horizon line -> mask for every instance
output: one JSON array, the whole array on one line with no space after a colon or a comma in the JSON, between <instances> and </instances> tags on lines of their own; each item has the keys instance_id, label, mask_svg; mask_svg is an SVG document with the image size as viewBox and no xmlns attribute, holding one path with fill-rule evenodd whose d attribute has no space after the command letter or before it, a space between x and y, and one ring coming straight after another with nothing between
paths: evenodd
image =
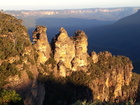
<instances>
[{"instance_id":1,"label":"horizon line","mask_svg":"<svg viewBox=\"0 0 140 105\"><path fill-rule=\"evenodd\" d=\"M72 8L64 9L66 8L58 9L6 9L6 10L2 8L1 7L1 11L33 11L46 10L55 10L53 11L58 10L75 10L88 9L110 9L123 8L140 8L140 6L125 6L123 7L100 7L86 8Z\"/></svg>"}]
</instances>

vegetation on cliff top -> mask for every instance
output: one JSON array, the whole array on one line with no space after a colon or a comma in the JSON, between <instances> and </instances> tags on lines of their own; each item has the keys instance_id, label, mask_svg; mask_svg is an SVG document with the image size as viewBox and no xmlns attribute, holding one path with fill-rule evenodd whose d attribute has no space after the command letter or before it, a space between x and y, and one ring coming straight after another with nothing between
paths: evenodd
<instances>
[{"instance_id":1,"label":"vegetation on cliff top","mask_svg":"<svg viewBox=\"0 0 140 105\"><path fill-rule=\"evenodd\" d=\"M28 54L24 54L27 50L27 48L31 50L30 45L31 47L31 43L28 36L26 27L21 24L23 20L17 19L14 17L0 12L0 104L5 105L24 105L16 102L21 101L21 97L15 91L11 90L6 90L2 88L7 88L3 86L5 86L9 83L8 80L8 79L17 75L20 79L21 73L20 71L24 69L27 71L27 75L29 76L29 79L33 79L33 75L31 71L24 67L24 63L26 60L27 58L28 65L29 67L29 63L34 64L34 62ZM11 87L10 89L12 89Z\"/></svg>"},{"instance_id":2,"label":"vegetation on cliff top","mask_svg":"<svg viewBox=\"0 0 140 105\"><path fill-rule=\"evenodd\" d=\"M27 34L27 29L21 24L21 20L17 19L14 17L0 12L0 61L1 59L0 66L0 89L5 83L5 81L7 77L17 75L19 72L17 66L17 64L21 64L25 58L26 57L22 54L25 52L25 48L31 45L31 43ZM13 58L13 62L12 60ZM29 75L29 72L28 73Z\"/></svg>"},{"instance_id":3,"label":"vegetation on cliff top","mask_svg":"<svg viewBox=\"0 0 140 105\"><path fill-rule=\"evenodd\" d=\"M22 53L23 53L25 47L31 45L30 41L29 40L27 33L26 35L27 29L21 24L21 20L19 20L12 16L5 14L4 14L0 12L0 59L5 59L12 56L16 56L18 53L18 55Z\"/></svg>"},{"instance_id":4,"label":"vegetation on cliff top","mask_svg":"<svg viewBox=\"0 0 140 105\"><path fill-rule=\"evenodd\" d=\"M25 32L23 31L27 31L28 30L24 27L26 26L21 25L22 21L21 19L17 19L14 17L10 15L2 13L1 11L0 14L0 34L5 35L12 33L10 32L15 32L13 33L18 35L19 32L20 34Z\"/></svg>"}]
</instances>

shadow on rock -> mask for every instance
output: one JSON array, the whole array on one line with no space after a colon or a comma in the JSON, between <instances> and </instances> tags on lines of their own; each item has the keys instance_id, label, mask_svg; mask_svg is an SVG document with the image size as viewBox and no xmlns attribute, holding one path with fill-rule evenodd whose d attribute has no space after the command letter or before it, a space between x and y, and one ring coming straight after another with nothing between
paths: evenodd
<instances>
[{"instance_id":1,"label":"shadow on rock","mask_svg":"<svg viewBox=\"0 0 140 105\"><path fill-rule=\"evenodd\" d=\"M48 79L45 83L45 93L46 91L44 103L43 105L70 105L78 101L83 101L92 102L93 100L92 91L89 87L81 85L79 85L66 81L65 80L65 79L58 80L54 80Z\"/></svg>"}]
</instances>

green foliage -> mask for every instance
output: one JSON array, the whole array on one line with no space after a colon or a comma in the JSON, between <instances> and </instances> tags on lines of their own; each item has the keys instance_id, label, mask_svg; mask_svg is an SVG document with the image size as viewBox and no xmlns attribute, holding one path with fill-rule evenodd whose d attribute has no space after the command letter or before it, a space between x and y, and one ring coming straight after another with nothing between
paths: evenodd
<instances>
[{"instance_id":1,"label":"green foliage","mask_svg":"<svg viewBox=\"0 0 140 105\"><path fill-rule=\"evenodd\" d=\"M33 65L35 64L34 58L33 60L30 56L27 55L28 61L29 62Z\"/></svg>"},{"instance_id":2,"label":"green foliage","mask_svg":"<svg viewBox=\"0 0 140 105\"><path fill-rule=\"evenodd\" d=\"M108 72L110 73L115 69L117 69L122 68L123 70L124 66L126 66L128 64L132 63L128 57L122 56L112 56L112 55L105 57L107 56L101 53L99 55L99 60L98 62L94 64L95 63L92 63L91 59L88 58L89 63L90 61L90 66L89 70L91 78L93 79L101 77L104 73ZM104 53L106 53L105 51Z\"/></svg>"},{"instance_id":3,"label":"green foliage","mask_svg":"<svg viewBox=\"0 0 140 105\"><path fill-rule=\"evenodd\" d=\"M29 68L29 66L28 65L24 63L23 66L23 70L28 70Z\"/></svg>"},{"instance_id":4,"label":"green foliage","mask_svg":"<svg viewBox=\"0 0 140 105\"><path fill-rule=\"evenodd\" d=\"M135 93L136 94L130 97L134 99L135 99L137 95L137 101L140 100L139 95L140 97L140 88L139 90L140 82L140 74L132 73L132 77L129 85L124 85L122 88L123 91L128 92L132 90L133 92L137 92L137 94ZM136 87L138 87L138 91L137 88Z\"/></svg>"},{"instance_id":5,"label":"green foliage","mask_svg":"<svg viewBox=\"0 0 140 105\"><path fill-rule=\"evenodd\" d=\"M19 94L18 94L13 90L7 90L4 89L0 90L0 104L3 105L12 105L10 104L19 105L24 105L22 101L22 99Z\"/></svg>"},{"instance_id":6,"label":"green foliage","mask_svg":"<svg viewBox=\"0 0 140 105\"><path fill-rule=\"evenodd\" d=\"M16 43L13 39L12 41L9 37L3 37L1 38L0 39L0 59L5 59L9 57L13 57L17 55L19 55L24 52L24 48L28 45L29 47L29 45L28 43L27 45L25 44L30 42L28 40L24 40L21 38L22 39L18 38L16 41Z\"/></svg>"},{"instance_id":7,"label":"green foliage","mask_svg":"<svg viewBox=\"0 0 140 105\"><path fill-rule=\"evenodd\" d=\"M15 49L14 50L14 45L12 41L10 41L8 37L4 37L6 38L0 38L0 59L6 59L8 57L15 56L17 53Z\"/></svg>"},{"instance_id":8,"label":"green foliage","mask_svg":"<svg viewBox=\"0 0 140 105\"><path fill-rule=\"evenodd\" d=\"M12 64L7 62L3 62L0 67L0 87L2 87L5 83L6 85L6 81L5 81L8 76L13 76L18 74L19 73L17 68L15 64Z\"/></svg>"},{"instance_id":9,"label":"green foliage","mask_svg":"<svg viewBox=\"0 0 140 105\"><path fill-rule=\"evenodd\" d=\"M132 73L132 78L130 84L132 86L138 86L138 85L140 81L140 74L134 73Z\"/></svg>"},{"instance_id":10,"label":"green foliage","mask_svg":"<svg viewBox=\"0 0 140 105\"><path fill-rule=\"evenodd\" d=\"M34 58L37 63L37 61L39 56L37 52L34 52Z\"/></svg>"},{"instance_id":11,"label":"green foliage","mask_svg":"<svg viewBox=\"0 0 140 105\"><path fill-rule=\"evenodd\" d=\"M33 80L34 78L34 76L32 72L28 70L26 70L26 71L28 75L29 79Z\"/></svg>"},{"instance_id":12,"label":"green foliage","mask_svg":"<svg viewBox=\"0 0 140 105\"><path fill-rule=\"evenodd\" d=\"M30 43L27 33L26 35L27 30L21 23L21 21L12 16L5 14L0 12L0 59L5 59L9 57L13 57L17 55L19 55L24 52L25 47L29 46L30 44L31 46L31 41Z\"/></svg>"},{"instance_id":13,"label":"green foliage","mask_svg":"<svg viewBox=\"0 0 140 105\"><path fill-rule=\"evenodd\" d=\"M108 102L106 101L102 102L99 100L95 101L91 103L84 101L79 101L79 100L73 104L70 105L140 105L139 103L133 103L135 102L131 99L125 102L121 102L117 103L113 102Z\"/></svg>"},{"instance_id":14,"label":"green foliage","mask_svg":"<svg viewBox=\"0 0 140 105\"><path fill-rule=\"evenodd\" d=\"M51 64L53 69L56 65L56 62L53 56L53 54L50 54L50 58L45 62L45 65L47 65Z\"/></svg>"},{"instance_id":15,"label":"green foliage","mask_svg":"<svg viewBox=\"0 0 140 105\"><path fill-rule=\"evenodd\" d=\"M102 71L99 65L91 63L91 65L89 69L91 79L94 79L102 76Z\"/></svg>"},{"instance_id":16,"label":"green foliage","mask_svg":"<svg viewBox=\"0 0 140 105\"><path fill-rule=\"evenodd\" d=\"M69 82L74 83L72 84L83 85L87 85L90 81L91 77L90 79L90 75L89 77L85 72L81 71L77 71L75 72L74 72L70 75L72 76L67 77Z\"/></svg>"},{"instance_id":17,"label":"green foliage","mask_svg":"<svg viewBox=\"0 0 140 105\"><path fill-rule=\"evenodd\" d=\"M18 64L22 64L23 62L22 56L20 56L20 59L14 62L13 63L13 64L18 65Z\"/></svg>"},{"instance_id":18,"label":"green foliage","mask_svg":"<svg viewBox=\"0 0 140 105\"><path fill-rule=\"evenodd\" d=\"M21 26L21 21L12 16L5 14L0 12L0 34L9 34L9 32L13 32L22 33L23 31L27 31L27 30L22 24Z\"/></svg>"},{"instance_id":19,"label":"green foliage","mask_svg":"<svg viewBox=\"0 0 140 105\"><path fill-rule=\"evenodd\" d=\"M83 101L83 102L78 100L78 101L71 105L95 105L93 103L89 103L85 101Z\"/></svg>"},{"instance_id":20,"label":"green foliage","mask_svg":"<svg viewBox=\"0 0 140 105\"><path fill-rule=\"evenodd\" d=\"M25 69L28 75L29 79L33 80L34 78L34 76L32 72L30 71L29 70L29 65L28 65L24 63L23 68L24 71Z\"/></svg>"},{"instance_id":21,"label":"green foliage","mask_svg":"<svg viewBox=\"0 0 140 105\"><path fill-rule=\"evenodd\" d=\"M3 63L0 66L0 88L4 86L7 82L5 80L10 76L20 75L18 70L16 66L16 65L21 64L22 64L25 57L23 53L25 52L25 48L29 47L31 45L31 41L30 43L27 33L26 34L27 30L21 23L21 20L19 20L14 17L0 12L0 61L1 59ZM8 60L13 58L13 57L17 58L15 56L21 57L20 58L20 60L18 60L16 59L13 63L9 63ZM32 63L32 64L34 63L32 59L29 57L28 61ZM28 72L28 73L30 76L30 78L34 78L30 75L32 74ZM23 68L27 70L25 64Z\"/></svg>"},{"instance_id":22,"label":"green foliage","mask_svg":"<svg viewBox=\"0 0 140 105\"><path fill-rule=\"evenodd\" d=\"M49 73L51 73L48 68L48 65L41 64L39 65L43 68L44 72L51 74Z\"/></svg>"},{"instance_id":23,"label":"green foliage","mask_svg":"<svg viewBox=\"0 0 140 105\"><path fill-rule=\"evenodd\" d=\"M118 65L126 66L124 65L131 63L132 63L129 58L124 56L118 56L120 55L116 56L113 56L111 55L107 57L105 56L107 55L101 54L100 53L99 58L98 64L105 66L108 66L106 67L111 66L115 68L119 66ZM104 52L103 51L103 53L104 53Z\"/></svg>"},{"instance_id":24,"label":"green foliage","mask_svg":"<svg viewBox=\"0 0 140 105\"><path fill-rule=\"evenodd\" d=\"M33 66L35 63L35 61L29 57L28 60Z\"/></svg>"}]
</instances>

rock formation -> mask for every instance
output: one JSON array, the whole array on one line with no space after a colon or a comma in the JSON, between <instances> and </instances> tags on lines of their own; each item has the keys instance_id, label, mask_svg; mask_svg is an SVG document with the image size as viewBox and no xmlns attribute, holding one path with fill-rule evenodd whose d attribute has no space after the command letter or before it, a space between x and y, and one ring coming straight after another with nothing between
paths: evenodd
<instances>
[{"instance_id":1,"label":"rock formation","mask_svg":"<svg viewBox=\"0 0 140 105\"><path fill-rule=\"evenodd\" d=\"M87 45L88 47L87 37L85 33L85 32L79 30L79 31L76 32L74 37L73 38L75 42L75 56L72 62L72 69L73 71L80 70L87 70L88 61L87 60L88 55L87 52Z\"/></svg>"},{"instance_id":2,"label":"rock formation","mask_svg":"<svg viewBox=\"0 0 140 105\"><path fill-rule=\"evenodd\" d=\"M40 63L44 63L50 58L51 50L50 45L48 41L48 39L46 33L47 28L43 26L36 26L36 28L33 33L33 37L32 35L33 41L36 43L34 44L33 44L37 52L38 56L38 62Z\"/></svg>"},{"instance_id":3,"label":"rock formation","mask_svg":"<svg viewBox=\"0 0 140 105\"><path fill-rule=\"evenodd\" d=\"M96 52L93 51L91 54L91 57L93 61L93 63L97 63L98 61L98 54L97 56Z\"/></svg>"},{"instance_id":4,"label":"rock formation","mask_svg":"<svg viewBox=\"0 0 140 105\"><path fill-rule=\"evenodd\" d=\"M63 63L63 68L66 68L63 73L65 72L66 73L66 69L71 69L72 67L71 61L72 61L75 56L75 46L74 42L68 35L65 29L64 28L60 28L59 34L55 36L52 42L54 55L54 59L55 59L58 66L58 68L62 68L59 66L62 66L61 64ZM63 76L66 75L66 74L63 74Z\"/></svg>"},{"instance_id":5,"label":"rock formation","mask_svg":"<svg viewBox=\"0 0 140 105\"><path fill-rule=\"evenodd\" d=\"M124 100L129 98L129 96L125 96L123 93L123 87L131 85L130 84L132 75L132 71L133 67L131 62L127 57L119 56L114 56L110 53L106 51L98 54L97 53L93 51L90 55L87 53L87 47L88 45L86 33L82 31L76 31L75 35L73 37L69 37L67 31L62 27L61 27L58 34L53 38L51 45L52 45L52 49L53 55L51 59L55 59L53 60L56 61L55 68L51 69L51 72L56 72L57 77L65 77L70 76L73 72L78 71L84 71L85 73L89 72L89 77L87 78L92 78L90 83L87 85L92 89L94 97L93 101L94 100L109 101L119 100L124 101ZM39 50L39 46L35 48ZM40 44L43 41L39 41ZM47 46L49 45L47 42ZM47 40L44 38L43 38L43 39ZM129 92L126 93L129 94ZM33 36L34 38L34 33ZM37 43L39 42L34 42ZM48 59L44 60L45 61Z\"/></svg>"},{"instance_id":6,"label":"rock formation","mask_svg":"<svg viewBox=\"0 0 140 105\"><path fill-rule=\"evenodd\" d=\"M114 56L108 51L97 53L93 51L90 55L87 52L87 48L88 44L87 39L88 39L84 31L77 31L73 37L69 37L67 32L64 28L60 28L59 33L53 39L51 45L49 44L46 33L47 28L43 26L37 26L33 33L33 39L34 43L32 45L29 39L26 28L23 26L21 24L18 20L11 16L0 13L0 30L0 72L1 70L0 77L0 88L11 89L15 90L23 97L25 105L42 105L45 97L45 87L47 90L47 85L42 84L41 80L46 83L48 78L51 77L52 80L60 79L64 87L70 86L70 82L74 85L79 87L84 86L84 90L87 86L90 89L86 89L85 96L89 96L90 93L92 97L92 99L88 101L97 101L95 100L107 101L118 102L127 100L131 98L135 98L138 90L138 85L139 81L135 82L137 78L134 79L132 72L133 67L132 63L129 58L122 56ZM74 96L83 96L75 90L74 90ZM2 22L6 19L6 25ZM59 86L60 81L56 84ZM53 75L56 79L52 79ZM91 93L87 91L91 89ZM65 83L68 81L68 84ZM77 98L80 99L80 97Z\"/></svg>"},{"instance_id":7,"label":"rock formation","mask_svg":"<svg viewBox=\"0 0 140 105\"><path fill-rule=\"evenodd\" d=\"M116 100L123 101L125 100L123 99L127 99L130 97L128 96L126 97L123 93L124 90L123 89L124 86L129 86L131 81L132 75L132 71L133 67L132 63L129 58L122 56L114 56L110 53L106 51L107 52L102 52L98 54L99 58L98 58L99 60L96 65L93 69L93 70L97 68L96 67L97 65L101 67L100 70L104 73L99 77L95 79L91 82L90 87L93 91L94 96L95 100L110 101ZM124 62L121 61L125 60L124 61Z\"/></svg>"},{"instance_id":8,"label":"rock formation","mask_svg":"<svg viewBox=\"0 0 140 105\"><path fill-rule=\"evenodd\" d=\"M63 71L63 77L67 76L66 75L67 69L74 71L81 70L85 70L86 72L87 68L87 56L88 56L87 52L87 48L88 44L87 41L87 37L83 31L80 31L80 30L75 33L75 37L74 35L71 39L68 35L65 29L64 28L60 28L59 34L54 37L52 42L54 55L54 59L55 59L60 72L61 72L61 70ZM61 69L60 71L60 68L64 68L62 69L64 70ZM62 65L63 62L63 67ZM62 72L61 75L62 77Z\"/></svg>"}]
</instances>

